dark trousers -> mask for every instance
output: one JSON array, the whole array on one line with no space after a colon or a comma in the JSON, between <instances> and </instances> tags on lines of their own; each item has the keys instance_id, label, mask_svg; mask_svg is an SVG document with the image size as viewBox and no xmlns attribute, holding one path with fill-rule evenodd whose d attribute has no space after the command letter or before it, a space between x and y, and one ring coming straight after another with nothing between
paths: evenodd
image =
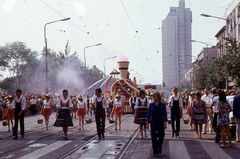
<instances>
[{"instance_id":1,"label":"dark trousers","mask_svg":"<svg viewBox=\"0 0 240 159\"><path fill-rule=\"evenodd\" d=\"M172 134L175 134L175 136L179 136L180 126L180 112L175 112L171 111L171 120ZM176 130L175 127L175 120L176 122Z\"/></svg>"},{"instance_id":2,"label":"dark trousers","mask_svg":"<svg viewBox=\"0 0 240 159\"><path fill-rule=\"evenodd\" d=\"M15 115L14 118L15 124L14 122L13 136L17 136L18 128L18 121L20 120L21 137L22 136L24 135L24 111L21 116Z\"/></svg>"},{"instance_id":3,"label":"dark trousers","mask_svg":"<svg viewBox=\"0 0 240 159\"><path fill-rule=\"evenodd\" d=\"M30 110L32 115L35 115L36 113L36 105L34 103L33 106L32 104L30 108L32 108Z\"/></svg>"},{"instance_id":4,"label":"dark trousers","mask_svg":"<svg viewBox=\"0 0 240 159\"><path fill-rule=\"evenodd\" d=\"M105 116L106 118L105 110L104 110L100 112L96 112L95 119L96 121L97 133L100 138L102 136L100 135L104 135L105 129Z\"/></svg>"},{"instance_id":5,"label":"dark trousers","mask_svg":"<svg viewBox=\"0 0 240 159\"><path fill-rule=\"evenodd\" d=\"M163 121L162 123L156 122L158 123L154 122L151 122L151 137L152 141L153 153L154 155L160 153L161 155L162 151L162 146L164 138L164 127L161 125L163 125Z\"/></svg>"},{"instance_id":6,"label":"dark trousers","mask_svg":"<svg viewBox=\"0 0 240 159\"><path fill-rule=\"evenodd\" d=\"M216 134L216 136L215 141L218 142L219 142L220 138L221 131L219 127L217 125L217 115L219 114L215 113L214 112L213 122L212 126Z\"/></svg>"},{"instance_id":7,"label":"dark trousers","mask_svg":"<svg viewBox=\"0 0 240 159\"><path fill-rule=\"evenodd\" d=\"M135 114L135 108L134 110L135 104L132 104L131 108L132 106L132 114Z\"/></svg>"}]
</instances>

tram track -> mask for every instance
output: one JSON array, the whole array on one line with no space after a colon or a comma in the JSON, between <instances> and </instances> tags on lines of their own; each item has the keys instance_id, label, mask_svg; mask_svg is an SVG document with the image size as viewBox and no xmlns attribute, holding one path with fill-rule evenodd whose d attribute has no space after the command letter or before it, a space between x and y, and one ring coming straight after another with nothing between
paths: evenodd
<instances>
[{"instance_id":1,"label":"tram track","mask_svg":"<svg viewBox=\"0 0 240 159\"><path fill-rule=\"evenodd\" d=\"M96 133L94 136L82 144L76 147L72 150L65 154L57 158L60 159L64 159L71 155L72 154L80 149L85 149L83 148L88 147L88 144L94 140L96 140L98 137ZM138 127L131 136L127 143L126 144L122 149L119 154L118 154L116 158L119 159L121 159L124 155L124 154L130 146L137 136L139 132L139 127ZM105 132L107 132L111 130L111 129L115 127L114 123L113 125L112 125L105 129ZM130 116L129 116L123 120L122 121L128 120Z\"/></svg>"},{"instance_id":2,"label":"tram track","mask_svg":"<svg viewBox=\"0 0 240 159\"><path fill-rule=\"evenodd\" d=\"M49 130L46 132L42 131L36 134L37 131L29 131L24 134L34 134L30 137L32 137L36 136L37 138L37 139L31 142L29 142L25 144L12 149L8 150L4 152L0 153L0 158L4 158L3 157L19 150L21 150L33 144L35 144L44 141L52 139L57 137L61 135L62 135L62 130ZM84 147L86 145L93 140L95 140L97 137L97 133L95 133L89 136L93 136L85 142L79 146L75 148L71 151L60 157L61 158L65 158L67 155L71 154L80 148ZM109 126L104 130L108 131L116 125L113 124ZM13 136L2 139L0 143L1 143L7 140L12 137ZM69 129L74 129L78 127L79 126L75 126L73 127L69 127ZM122 120L123 121L128 120L130 116L129 116ZM44 132L43 134L39 136L40 135L38 134L42 132ZM41 128L37 129L39 130L43 129ZM54 125L50 126L53 127L53 126ZM65 157L63 157L64 155Z\"/></svg>"}]
</instances>

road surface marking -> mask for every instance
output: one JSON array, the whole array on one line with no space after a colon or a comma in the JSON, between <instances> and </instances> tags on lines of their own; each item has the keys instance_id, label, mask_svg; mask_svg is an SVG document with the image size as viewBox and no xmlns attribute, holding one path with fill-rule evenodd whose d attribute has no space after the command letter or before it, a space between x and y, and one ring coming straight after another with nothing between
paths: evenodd
<instances>
[{"instance_id":1,"label":"road surface marking","mask_svg":"<svg viewBox=\"0 0 240 159\"><path fill-rule=\"evenodd\" d=\"M229 156L220 148L219 147L216 143L212 142L200 142L202 146L206 151L209 155L210 157L211 155L211 158L226 159L233 159Z\"/></svg>"},{"instance_id":2,"label":"road surface marking","mask_svg":"<svg viewBox=\"0 0 240 159\"><path fill-rule=\"evenodd\" d=\"M35 151L26 155L23 156L19 159L32 159L39 158L59 148L65 145L70 143L72 141L58 141L54 143L42 148Z\"/></svg>"},{"instance_id":3,"label":"road surface marking","mask_svg":"<svg viewBox=\"0 0 240 159\"><path fill-rule=\"evenodd\" d=\"M184 142L185 141L169 141L170 157L172 159L190 159L190 157L187 150L185 145Z\"/></svg>"}]
</instances>

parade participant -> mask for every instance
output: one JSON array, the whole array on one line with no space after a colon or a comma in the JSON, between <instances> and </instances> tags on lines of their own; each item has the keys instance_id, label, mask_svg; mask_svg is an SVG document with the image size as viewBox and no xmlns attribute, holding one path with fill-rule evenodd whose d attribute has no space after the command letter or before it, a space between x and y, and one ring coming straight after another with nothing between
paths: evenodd
<instances>
[{"instance_id":1,"label":"parade participant","mask_svg":"<svg viewBox=\"0 0 240 159\"><path fill-rule=\"evenodd\" d=\"M105 115L106 117L105 108L109 107L107 105L107 99L103 96L101 95L102 91L101 88L99 88L95 90L96 99L95 97L94 100L93 106L96 110L95 118L96 124L97 129L98 139L105 138L104 134L105 132ZM108 109L107 110L108 112Z\"/></svg>"},{"instance_id":2,"label":"parade participant","mask_svg":"<svg viewBox=\"0 0 240 159\"><path fill-rule=\"evenodd\" d=\"M57 118L54 124L54 126L59 127L63 127L63 131L65 136L64 137L63 139L68 140L67 131L68 133L68 126L73 126L72 120L71 116L70 111L72 112L73 105L72 102L68 96L68 92L65 88L62 93L63 93L63 99L60 99L57 104L57 111L56 116Z\"/></svg>"},{"instance_id":3,"label":"parade participant","mask_svg":"<svg viewBox=\"0 0 240 159\"><path fill-rule=\"evenodd\" d=\"M207 115L205 103L202 99L201 101L201 96L200 92L197 92L196 95L196 99L194 99L191 103L190 113L191 115L191 123L195 125L196 134L196 138L202 139L202 135L201 137L202 131L202 125L206 123L207 121ZM199 126L199 136L198 133L198 124Z\"/></svg>"},{"instance_id":4,"label":"parade participant","mask_svg":"<svg viewBox=\"0 0 240 159\"><path fill-rule=\"evenodd\" d=\"M40 113L41 115L41 112L45 119L46 129L47 130L48 130L49 118L52 112L52 103L50 99L50 95L48 94L46 94L46 100L44 100L43 104L43 108Z\"/></svg>"},{"instance_id":5,"label":"parade participant","mask_svg":"<svg viewBox=\"0 0 240 159\"><path fill-rule=\"evenodd\" d=\"M147 123L146 127L148 128L149 127L149 123L151 123L151 135L153 151L154 156L157 157L160 152L161 155L162 151L162 146L165 134L164 128L165 130L167 127L166 120L167 122L167 116L166 107L165 103L161 102L162 100L161 96L159 92L155 92L153 95L153 97L154 101L151 103L150 104L147 115Z\"/></svg>"},{"instance_id":6,"label":"parade participant","mask_svg":"<svg viewBox=\"0 0 240 159\"><path fill-rule=\"evenodd\" d=\"M216 89L214 93L216 94L216 96L214 95L212 104L211 105L211 113L213 113L213 109L214 107L213 122L212 126L216 134L215 141L217 143L219 142L221 137L221 133L220 129L217 125L218 108L219 98L219 93L221 92L220 88L216 93Z\"/></svg>"},{"instance_id":7,"label":"parade participant","mask_svg":"<svg viewBox=\"0 0 240 159\"><path fill-rule=\"evenodd\" d=\"M114 106L113 102L114 104L113 98L111 95L108 101L108 105L109 113L111 113L113 110L113 104ZM108 114L108 118L113 118L113 115L111 114Z\"/></svg>"},{"instance_id":8,"label":"parade participant","mask_svg":"<svg viewBox=\"0 0 240 159\"><path fill-rule=\"evenodd\" d=\"M30 99L31 105L30 110L32 115L35 115L36 113L36 109L37 101L35 96L33 96L31 100Z\"/></svg>"},{"instance_id":9,"label":"parade participant","mask_svg":"<svg viewBox=\"0 0 240 159\"><path fill-rule=\"evenodd\" d=\"M226 96L224 91L221 91L219 94L218 111L217 122L217 126L219 126L221 131L222 138L223 144L219 146L221 147L219 148L226 148L226 134L224 133L227 133L229 141L228 147L232 148L231 138L231 134L229 128L229 124L230 122L228 114L229 110L232 111L232 107L230 105L227 101Z\"/></svg>"},{"instance_id":10,"label":"parade participant","mask_svg":"<svg viewBox=\"0 0 240 159\"><path fill-rule=\"evenodd\" d=\"M129 100L129 103L132 109L132 112L134 116L134 111L135 109L134 108L136 103L137 97L135 97L135 93L132 93L132 95Z\"/></svg>"},{"instance_id":11,"label":"parade participant","mask_svg":"<svg viewBox=\"0 0 240 159\"><path fill-rule=\"evenodd\" d=\"M236 142L240 142L240 96L239 92L240 94L240 89L238 89L238 95L235 96L233 102L233 113L234 117L236 120Z\"/></svg>"},{"instance_id":12,"label":"parade participant","mask_svg":"<svg viewBox=\"0 0 240 159\"><path fill-rule=\"evenodd\" d=\"M8 126L8 133L10 130L10 121L12 125L12 131L13 129L13 123L14 111L13 107L15 103L14 104L13 97L11 96L12 95L8 96L7 109L6 113Z\"/></svg>"},{"instance_id":13,"label":"parade participant","mask_svg":"<svg viewBox=\"0 0 240 159\"><path fill-rule=\"evenodd\" d=\"M114 112L115 118L115 130L117 130L117 120L119 120L119 130L121 130L121 115L123 114L123 110L124 104L123 100L122 100L120 95L118 94L117 93L116 98L113 105L113 109L111 114L113 114Z\"/></svg>"},{"instance_id":14,"label":"parade participant","mask_svg":"<svg viewBox=\"0 0 240 159\"><path fill-rule=\"evenodd\" d=\"M25 97L21 95L22 91L21 89L17 89L16 91L16 95L17 97L15 99L15 103L13 107L14 111L14 121L15 121L14 125L13 134L14 138L12 139L18 139L17 133L18 129L18 121L20 120L21 137L22 138L24 138L24 113L26 106L26 99Z\"/></svg>"},{"instance_id":15,"label":"parade participant","mask_svg":"<svg viewBox=\"0 0 240 159\"><path fill-rule=\"evenodd\" d=\"M90 99L88 94L87 96L86 102L87 108L87 112L89 115L90 107Z\"/></svg>"},{"instance_id":16,"label":"parade participant","mask_svg":"<svg viewBox=\"0 0 240 159\"><path fill-rule=\"evenodd\" d=\"M213 98L212 94L209 94L209 89L205 89L204 92L204 94L201 99L202 100L204 101L206 106L207 112L207 120L209 117L209 133L212 133L212 128L213 118L213 114L211 112L212 96ZM205 124L204 125L203 130L203 134L206 134L208 122Z\"/></svg>"},{"instance_id":17,"label":"parade participant","mask_svg":"<svg viewBox=\"0 0 240 159\"><path fill-rule=\"evenodd\" d=\"M135 108L135 122L136 124L140 124L140 129L141 135L139 139L143 139L143 128L144 126L144 131L145 137L147 137L146 132L146 125L147 113L149 105L149 100L145 96L145 92L146 91L142 90L140 92L140 97L137 99L136 104L134 110Z\"/></svg>"},{"instance_id":18,"label":"parade participant","mask_svg":"<svg viewBox=\"0 0 240 159\"><path fill-rule=\"evenodd\" d=\"M188 113L189 117L190 123L189 121L190 125L190 130L193 130L192 125L192 118L191 120L192 117L190 113L191 106L192 102L195 98L195 93L193 92L191 92L190 97L188 103L188 105L186 113L187 115Z\"/></svg>"},{"instance_id":19,"label":"parade participant","mask_svg":"<svg viewBox=\"0 0 240 159\"><path fill-rule=\"evenodd\" d=\"M91 97L89 103L90 101L90 112L92 117L92 114L96 115L95 114L95 107L93 106L94 104L95 99L95 95L91 95L93 96Z\"/></svg>"},{"instance_id":20,"label":"parade participant","mask_svg":"<svg viewBox=\"0 0 240 159\"><path fill-rule=\"evenodd\" d=\"M86 114L86 104L83 100L82 96L80 95L78 96L77 105L77 109L78 107L77 111L77 115L79 119L79 125L78 130L81 130L81 127L83 131L84 129L84 117Z\"/></svg>"},{"instance_id":21,"label":"parade participant","mask_svg":"<svg viewBox=\"0 0 240 159\"><path fill-rule=\"evenodd\" d=\"M124 95L122 91L121 96L121 98L124 103L126 101L126 97ZM123 108L123 116L124 114L124 106Z\"/></svg>"},{"instance_id":22,"label":"parade participant","mask_svg":"<svg viewBox=\"0 0 240 159\"><path fill-rule=\"evenodd\" d=\"M170 108L171 106L171 119L172 133L172 137L174 137L174 133L176 137L179 138L180 124L180 119L182 116L182 106L183 104L182 99L178 94L178 89L179 88L175 87L173 89L173 94L170 98L169 103ZM176 122L176 130L175 127L175 120Z\"/></svg>"},{"instance_id":23,"label":"parade participant","mask_svg":"<svg viewBox=\"0 0 240 159\"><path fill-rule=\"evenodd\" d=\"M77 114L76 116L77 112L77 108L78 110L77 105L75 100L77 99L73 98L72 94L70 97L70 99L73 105L73 110L71 116L76 118Z\"/></svg>"}]
</instances>

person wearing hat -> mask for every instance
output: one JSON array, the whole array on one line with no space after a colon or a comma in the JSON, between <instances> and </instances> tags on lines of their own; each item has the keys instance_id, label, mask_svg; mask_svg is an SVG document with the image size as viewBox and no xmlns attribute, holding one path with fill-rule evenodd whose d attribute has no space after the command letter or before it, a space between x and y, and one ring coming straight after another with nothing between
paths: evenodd
<instances>
[{"instance_id":1,"label":"person wearing hat","mask_svg":"<svg viewBox=\"0 0 240 159\"><path fill-rule=\"evenodd\" d=\"M80 95L78 96L77 105L77 109L78 107L77 111L77 115L79 119L79 125L78 130L81 130L81 127L83 131L84 129L84 117L86 114L86 104L83 100L82 96Z\"/></svg>"},{"instance_id":2,"label":"person wearing hat","mask_svg":"<svg viewBox=\"0 0 240 159\"><path fill-rule=\"evenodd\" d=\"M7 109L6 113L8 125L8 132L10 132L10 121L12 125L12 131L13 129L13 123L14 111L13 107L14 103L13 98L10 94L10 96L8 96Z\"/></svg>"},{"instance_id":3,"label":"person wearing hat","mask_svg":"<svg viewBox=\"0 0 240 159\"><path fill-rule=\"evenodd\" d=\"M117 94L116 97L115 102L114 100L113 108L111 114L113 114L114 112L115 118L115 130L117 130L117 120L119 120L119 131L121 128L121 115L123 114L123 110L124 104L123 100L120 95L121 94Z\"/></svg>"},{"instance_id":4,"label":"person wearing hat","mask_svg":"<svg viewBox=\"0 0 240 159\"><path fill-rule=\"evenodd\" d=\"M44 100L43 104L43 108L40 113L41 114L43 115L45 119L46 129L47 130L48 130L49 118L52 112L52 103L50 99L50 97L51 99L50 94L46 94L46 100Z\"/></svg>"}]
</instances>

